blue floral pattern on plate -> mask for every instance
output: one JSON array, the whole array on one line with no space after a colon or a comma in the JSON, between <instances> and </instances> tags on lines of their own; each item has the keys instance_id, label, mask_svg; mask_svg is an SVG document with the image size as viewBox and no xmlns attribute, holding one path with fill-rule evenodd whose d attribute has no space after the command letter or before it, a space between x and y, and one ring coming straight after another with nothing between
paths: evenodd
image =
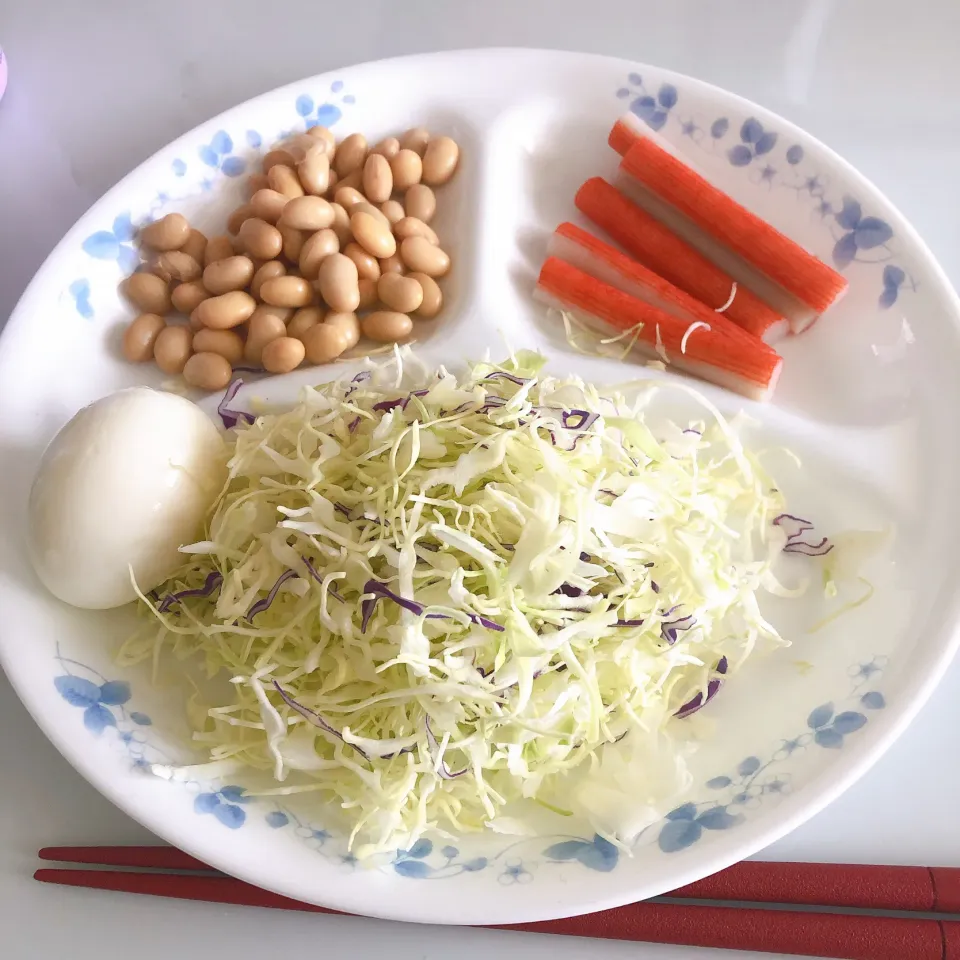
<instances>
[{"instance_id":1,"label":"blue floral pattern on plate","mask_svg":"<svg viewBox=\"0 0 960 960\"><path fill-rule=\"evenodd\" d=\"M214 169L219 170L229 177L236 177L242 175L246 170L246 161L241 157L233 155L234 143L229 134L223 130L219 130L213 136L209 144L202 145L198 150L198 156L205 165Z\"/></svg>"},{"instance_id":2,"label":"blue floral pattern on plate","mask_svg":"<svg viewBox=\"0 0 960 960\"><path fill-rule=\"evenodd\" d=\"M828 200L825 179L807 163L804 148L798 144L787 145L782 154L783 169L779 166L782 141L779 132L767 128L755 116L744 119L736 133L737 143L730 144L732 126L729 117L715 118L708 122L684 115L678 107L680 97L674 85L662 84L655 96L645 88L639 74L629 73L627 85L616 89L617 99L630 99L629 110L654 130L661 131L673 117L681 135L709 152L723 150L730 165L748 170L754 182L792 190L813 206L814 215L832 219L834 242L831 258L835 267L842 272L854 263L869 264L885 263L880 278L879 306L886 310L896 303L902 290L917 290L917 283L902 267L890 262L895 256L890 244L894 238L891 226L877 216L863 215L860 202L849 196Z\"/></svg>"},{"instance_id":3,"label":"blue floral pattern on plate","mask_svg":"<svg viewBox=\"0 0 960 960\"><path fill-rule=\"evenodd\" d=\"M863 692L863 688L872 677L879 675L886 664L886 658L875 657L869 661L857 664L851 671L851 689L845 709L838 710L833 702L821 704L808 713L805 729L795 736L781 741L765 760L757 756L748 756L739 763L732 775L717 775L704 783L707 789L721 795L722 799L685 803L668 813L657 834L657 842L663 853L673 853L686 848L700 840L706 830L726 830L745 822L747 811L759 807L765 798L778 797L790 792L791 775L781 765L791 757L810 746L837 750L843 747L847 737L856 733L868 723L868 711L882 710L887 704L883 694L873 689Z\"/></svg>"},{"instance_id":4,"label":"blue floral pattern on plate","mask_svg":"<svg viewBox=\"0 0 960 960\"><path fill-rule=\"evenodd\" d=\"M231 829L239 829L245 822L247 817L242 805L250 802L250 798L246 796L244 787L236 785L226 785L217 790L200 793L194 798L194 811L199 814L211 814L222 824Z\"/></svg>"},{"instance_id":5,"label":"blue floral pattern on plate","mask_svg":"<svg viewBox=\"0 0 960 960\"><path fill-rule=\"evenodd\" d=\"M158 191L146 217L135 224L129 211L119 214L109 229L98 230L83 240L82 249L96 260L116 261L124 277L136 271L141 259L133 243L137 230L145 223L160 216L166 206L177 199L166 191ZM247 128L233 135L225 129L217 130L208 141L197 148L195 156L211 174L220 173L229 178L237 178L246 173L253 158L250 152L259 152L263 147L263 136L259 131ZM343 117L343 107L356 103L353 94L343 94L344 84L338 80L330 85L328 97L318 104L308 92L297 96L293 105L294 111L304 122L307 129L320 124L331 128ZM88 320L93 318L90 279L80 277L67 290L79 315ZM189 158L179 157L172 160L170 168L174 178L184 179L190 167ZM208 192L215 187L215 177L211 175L200 178L199 187L202 192ZM303 130L295 127L279 131L275 139L281 139ZM242 155L237 147L242 142L247 149Z\"/></svg>"},{"instance_id":6,"label":"blue floral pattern on plate","mask_svg":"<svg viewBox=\"0 0 960 960\"><path fill-rule=\"evenodd\" d=\"M110 229L99 230L87 237L82 243L83 250L92 257L99 260L112 260L117 262L123 274L127 275L135 270L139 262L139 254L132 244L136 231L129 211L124 211L115 218Z\"/></svg>"},{"instance_id":7,"label":"blue floral pattern on plate","mask_svg":"<svg viewBox=\"0 0 960 960\"><path fill-rule=\"evenodd\" d=\"M670 115L670 111L677 105L678 93L674 85L667 83L661 84L654 94L645 87L641 75L632 72L628 77L628 85L617 90L617 98L630 99L629 110L655 130L660 130L666 123Z\"/></svg>"},{"instance_id":8,"label":"blue floral pattern on plate","mask_svg":"<svg viewBox=\"0 0 960 960\"><path fill-rule=\"evenodd\" d=\"M876 657L850 667L850 691L842 704L822 703L808 713L805 729L773 746L764 760L754 754L743 759L732 773L712 776L703 787L717 798L684 802L639 835L638 842L653 836L663 854L672 854L696 844L707 831L729 830L745 822L751 810L790 792L791 774L786 764L796 754L810 747L838 750L869 722L869 713L886 708L886 698L872 683L886 665L886 657ZM429 837L419 838L410 849L400 849L377 865L382 869L411 880L437 880L490 870L500 884L529 883L541 867L575 863L588 870L605 873L615 870L620 861L620 848L597 833L593 836L524 837L513 841L493 855L465 857L453 844L436 845ZM62 656L57 649L57 659L65 671L53 680L57 691L67 703L82 710L84 726L97 738L112 730L137 767L147 767L154 762L169 762L161 750L148 757L151 745L133 730L151 726L149 715L126 708L133 694L127 681L111 681L85 665ZM270 829L292 830L297 838L343 869L352 870L357 863L344 841L325 828L306 822L291 810L272 801L249 794L243 785L187 782L196 815L209 815L230 831L242 828L249 820L248 808L256 805Z\"/></svg>"},{"instance_id":9,"label":"blue floral pattern on plate","mask_svg":"<svg viewBox=\"0 0 960 960\"><path fill-rule=\"evenodd\" d=\"M311 95L305 93L298 96L295 103L296 110L308 129L320 125L330 128L342 118L341 104L349 105L355 103L355 97L349 94L341 95L344 88L343 82L338 80L331 83L330 92L333 98L317 104ZM339 103L335 102L339 98Z\"/></svg>"},{"instance_id":10,"label":"blue floral pattern on plate","mask_svg":"<svg viewBox=\"0 0 960 960\"><path fill-rule=\"evenodd\" d=\"M591 869L600 872L609 872L615 868L619 860L619 851L616 846L599 835L595 835L591 840L579 838L561 841L552 845L543 851L548 860L558 862L574 860Z\"/></svg>"},{"instance_id":11,"label":"blue floral pattern on plate","mask_svg":"<svg viewBox=\"0 0 960 960\"><path fill-rule=\"evenodd\" d=\"M75 308L80 316L85 319L92 319L94 315L93 309L90 303L91 287L89 280L85 278L79 278L70 284L68 292L74 303Z\"/></svg>"},{"instance_id":12,"label":"blue floral pattern on plate","mask_svg":"<svg viewBox=\"0 0 960 960\"><path fill-rule=\"evenodd\" d=\"M730 163L735 166L746 166L750 164L756 159L770 153L776 145L778 137L777 133L765 130L760 121L754 118L748 118L742 125L740 129L740 143L728 149L727 154Z\"/></svg>"},{"instance_id":13,"label":"blue floral pattern on plate","mask_svg":"<svg viewBox=\"0 0 960 960\"><path fill-rule=\"evenodd\" d=\"M64 672L54 678L54 686L64 701L82 711L82 721L85 728L98 738L110 731L114 732L117 743L137 767L145 766L151 761L168 759L163 752L150 747L143 731L153 725L149 715L141 711L128 709L127 705L131 698L131 687L126 681L109 680L93 668L62 655L58 644L55 657Z\"/></svg>"}]
</instances>

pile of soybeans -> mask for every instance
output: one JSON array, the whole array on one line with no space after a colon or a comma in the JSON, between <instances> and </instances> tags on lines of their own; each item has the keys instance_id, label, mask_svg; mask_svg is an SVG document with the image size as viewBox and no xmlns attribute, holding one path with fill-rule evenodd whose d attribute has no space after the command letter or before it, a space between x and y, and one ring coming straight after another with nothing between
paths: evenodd
<instances>
[{"instance_id":1,"label":"pile of soybeans","mask_svg":"<svg viewBox=\"0 0 960 960\"><path fill-rule=\"evenodd\" d=\"M123 294L140 312L124 332L123 354L130 362L154 361L165 374L182 376L190 386L209 391L225 389L238 366L285 374L303 364L327 364L356 347L363 337L378 344L404 342L414 338L417 323L435 319L444 301L437 280L448 273L451 261L430 224L436 210L435 188L448 182L457 169L460 149L454 140L417 127L369 147L363 134L353 133L338 143L329 129L319 126L277 144L263 157L262 172L249 177L250 199L228 217L228 234L208 238L177 212L145 225L138 234L143 264L123 285Z\"/></svg>"}]
</instances>

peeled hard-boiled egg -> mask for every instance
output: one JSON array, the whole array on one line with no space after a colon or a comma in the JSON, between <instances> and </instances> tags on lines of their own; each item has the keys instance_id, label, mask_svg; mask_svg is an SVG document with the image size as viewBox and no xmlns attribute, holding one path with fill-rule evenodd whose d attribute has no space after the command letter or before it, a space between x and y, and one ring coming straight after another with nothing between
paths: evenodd
<instances>
[{"instance_id":1,"label":"peeled hard-boiled egg","mask_svg":"<svg viewBox=\"0 0 960 960\"><path fill-rule=\"evenodd\" d=\"M104 610L136 599L130 569L141 591L149 591L166 580L185 560L178 548L199 538L203 520L226 477L226 446L216 426L197 406L182 397L145 388L131 388L114 393L83 408L61 430L44 453L29 499L29 547L35 570L49 591L72 606Z\"/></svg>"}]
</instances>

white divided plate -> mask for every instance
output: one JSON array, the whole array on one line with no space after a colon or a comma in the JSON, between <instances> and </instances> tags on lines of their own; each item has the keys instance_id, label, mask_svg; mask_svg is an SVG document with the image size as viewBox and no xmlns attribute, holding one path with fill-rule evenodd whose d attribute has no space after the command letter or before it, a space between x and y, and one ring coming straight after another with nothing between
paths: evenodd
<instances>
[{"instance_id":1,"label":"white divided plate","mask_svg":"<svg viewBox=\"0 0 960 960\"><path fill-rule=\"evenodd\" d=\"M74 766L113 802L171 843L225 871L289 896L347 911L408 920L475 924L529 921L596 910L659 894L751 855L822 808L876 760L919 708L949 663L956 644L958 553L956 549L960 389L957 298L921 240L877 189L812 137L759 107L698 81L627 61L563 53L504 49L421 56L360 66L296 83L232 109L161 150L101 199L62 240L25 293L0 342L0 651L6 672L39 725ZM657 130L722 188L847 275L851 291L839 308L804 335L783 344L784 372L774 403L761 407L708 387L704 392L729 414L745 407L758 422L752 444L788 446L804 460L801 472L778 463L795 511L815 517L819 531L894 528L892 547L868 569L877 592L870 601L815 633L808 630L827 609L815 589L810 600L768 608L794 646L754 661L690 724L704 744L692 761L693 789L643 833L629 855L571 823L546 822L538 835L519 839L492 834L422 841L366 867L353 861L328 809L251 799L239 782L170 784L143 773L143 764L184 755L184 709L178 689L153 687L147 670L120 670L111 658L129 623L128 611L98 614L69 609L44 592L31 571L24 550L24 507L40 452L59 427L85 403L126 385L162 382L155 368L127 366L118 356L118 333L132 314L117 296L117 284L136 262L132 237L138 225L169 210L183 211L200 229L215 230L244 195L244 178L276 137L321 121L341 136L358 129L374 140L418 123L453 135L462 146L462 166L442 193L435 225L454 260L443 318L421 333L419 351L433 363L506 353L501 343L544 349L553 369L607 382L651 374L638 365L581 356L568 347L558 325L529 295L550 229L575 215L572 196L585 177L614 174L617 159L605 143L610 124L626 109ZM291 397L297 384L323 379L328 371L312 369L258 385L257 393Z\"/></svg>"}]
</instances>

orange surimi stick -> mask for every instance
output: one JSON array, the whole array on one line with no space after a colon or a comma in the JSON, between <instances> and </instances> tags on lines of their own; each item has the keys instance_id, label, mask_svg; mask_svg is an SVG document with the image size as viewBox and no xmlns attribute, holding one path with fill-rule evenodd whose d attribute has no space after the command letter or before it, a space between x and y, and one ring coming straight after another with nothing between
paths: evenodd
<instances>
[{"instance_id":1,"label":"orange surimi stick","mask_svg":"<svg viewBox=\"0 0 960 960\"><path fill-rule=\"evenodd\" d=\"M618 186L642 207L789 320L792 332L801 332L846 293L847 282L845 278L717 188L649 138L640 136L630 147L620 166Z\"/></svg>"},{"instance_id":2,"label":"orange surimi stick","mask_svg":"<svg viewBox=\"0 0 960 960\"><path fill-rule=\"evenodd\" d=\"M647 125L631 112L627 112L617 120L608 137L608 145L623 157L635 143L642 139L648 139L676 157L681 158L681 154L675 146ZM688 158L682 161L692 168L697 169Z\"/></svg>"},{"instance_id":3,"label":"orange surimi stick","mask_svg":"<svg viewBox=\"0 0 960 960\"><path fill-rule=\"evenodd\" d=\"M621 330L638 330L637 347L650 356L663 359L662 349L670 365L756 400L765 401L772 395L782 366L781 358L767 345L759 341L699 327L688 334L691 324L590 276L577 268L555 257L548 257L541 270L535 294L538 299L557 309L575 312L609 324Z\"/></svg>"},{"instance_id":4,"label":"orange surimi stick","mask_svg":"<svg viewBox=\"0 0 960 960\"><path fill-rule=\"evenodd\" d=\"M575 200L577 208L608 234L642 264L680 289L714 310L720 309L724 316L748 332L770 343L779 339L789 330L787 321L747 289L736 285L730 276L601 178L593 177L578 190Z\"/></svg>"},{"instance_id":5,"label":"orange surimi stick","mask_svg":"<svg viewBox=\"0 0 960 960\"><path fill-rule=\"evenodd\" d=\"M616 121L608 137L608 145L621 156L625 156L631 147L642 135L638 130L638 121L633 114L625 114Z\"/></svg>"},{"instance_id":6,"label":"orange surimi stick","mask_svg":"<svg viewBox=\"0 0 960 960\"><path fill-rule=\"evenodd\" d=\"M755 341L753 337L721 313L714 311L638 262L573 223L562 223L557 228L548 245L548 254L566 262L593 277L674 316L688 324L703 323L718 333L723 333L748 344Z\"/></svg>"}]
</instances>

